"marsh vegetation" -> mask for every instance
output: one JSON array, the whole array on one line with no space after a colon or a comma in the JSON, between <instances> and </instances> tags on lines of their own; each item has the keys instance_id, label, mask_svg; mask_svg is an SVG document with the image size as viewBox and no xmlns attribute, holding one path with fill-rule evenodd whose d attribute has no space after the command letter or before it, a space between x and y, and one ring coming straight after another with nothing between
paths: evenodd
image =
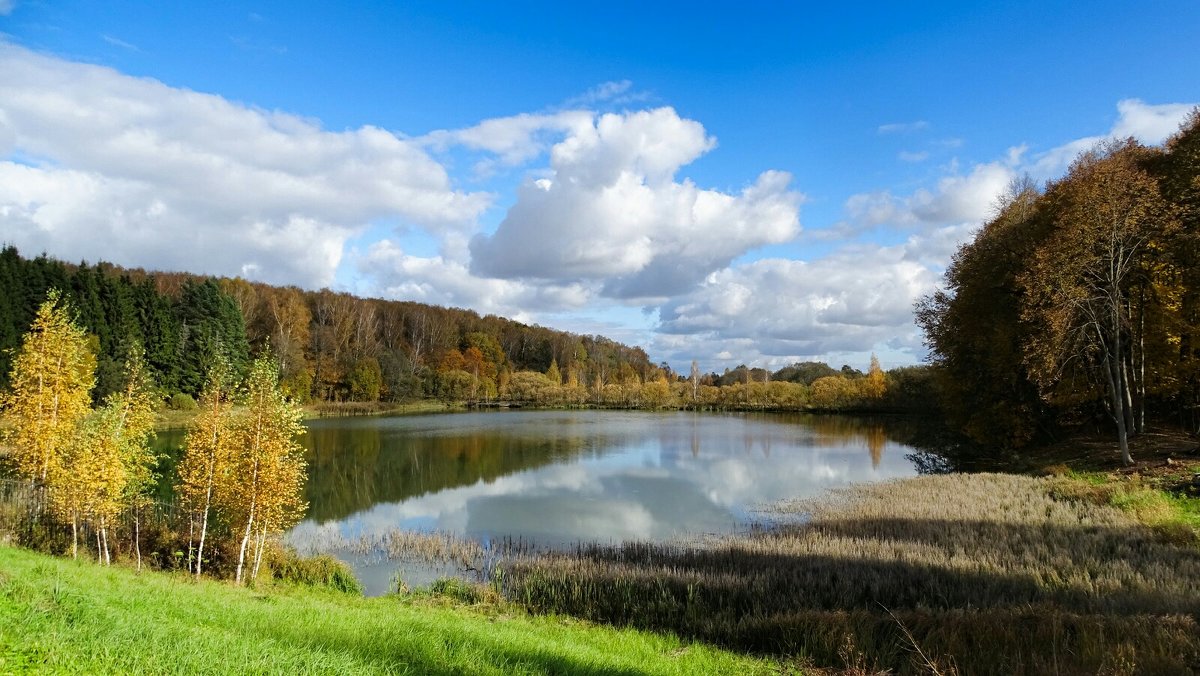
<instances>
[{"instance_id":1,"label":"marsh vegetation","mask_svg":"<svg viewBox=\"0 0 1200 676\"><path fill-rule=\"evenodd\" d=\"M505 594L539 611L567 613L620 626L654 628L746 650L805 656L817 664L912 673L956 669L964 673L1190 673L1200 662L1200 555L1193 529L1155 529L1071 479L982 474L934 476L843 490L832 501L780 504L780 512L809 514L810 522L688 545L632 543L615 546L581 546L577 550L517 561L503 572Z\"/></svg>"}]
</instances>

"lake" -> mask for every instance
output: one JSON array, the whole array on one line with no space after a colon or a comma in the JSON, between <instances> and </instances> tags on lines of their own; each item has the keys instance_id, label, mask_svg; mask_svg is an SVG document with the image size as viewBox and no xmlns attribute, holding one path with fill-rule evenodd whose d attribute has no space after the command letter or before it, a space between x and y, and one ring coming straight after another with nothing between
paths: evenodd
<instances>
[{"instance_id":1,"label":"lake","mask_svg":"<svg viewBox=\"0 0 1200 676\"><path fill-rule=\"evenodd\" d=\"M288 534L288 540L303 551L335 550L333 543L376 538L395 529L445 532L486 542L501 537L521 538L541 546L559 546L583 540L611 542L633 539L664 540L679 536L731 532L753 520L757 508L774 501L815 496L832 487L916 475L909 447L892 439L886 422L843 416L730 413L512 410L411 416L330 418L309 421L304 439L309 467L307 517ZM382 592L397 564L335 551L351 562L370 594Z\"/></svg>"}]
</instances>

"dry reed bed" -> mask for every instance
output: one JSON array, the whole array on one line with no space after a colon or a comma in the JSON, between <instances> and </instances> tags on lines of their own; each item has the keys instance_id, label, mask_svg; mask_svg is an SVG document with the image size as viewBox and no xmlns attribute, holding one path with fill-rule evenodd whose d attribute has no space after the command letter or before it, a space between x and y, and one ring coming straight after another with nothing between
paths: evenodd
<instances>
[{"instance_id":1,"label":"dry reed bed","mask_svg":"<svg viewBox=\"0 0 1200 676\"><path fill-rule=\"evenodd\" d=\"M368 562L390 561L415 562L431 565L450 565L461 571L474 571L485 574L504 561L534 556L543 550L530 541L518 538L499 538L485 545L477 541L441 531L422 532L395 528L378 533L346 536L334 531L320 531L303 537L293 536L287 541L300 555L309 556L324 554L354 556Z\"/></svg>"},{"instance_id":2,"label":"dry reed bed","mask_svg":"<svg viewBox=\"0 0 1200 676\"><path fill-rule=\"evenodd\" d=\"M810 513L810 522L688 546L629 543L619 546L581 546L575 551L517 560L504 573L505 592L535 609L573 614L609 623L666 629L743 649L807 655L821 665L922 672L931 665L917 651L968 673L1191 673L1200 666L1200 549L1170 544L1116 508L1050 497L1057 479L984 474L934 476L849 489L824 502L776 506L782 514Z\"/></svg>"}]
</instances>

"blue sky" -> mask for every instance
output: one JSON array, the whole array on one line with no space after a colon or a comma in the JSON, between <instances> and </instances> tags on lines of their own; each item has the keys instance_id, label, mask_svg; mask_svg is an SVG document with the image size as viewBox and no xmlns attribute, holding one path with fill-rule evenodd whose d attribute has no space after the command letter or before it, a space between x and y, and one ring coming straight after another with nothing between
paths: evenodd
<instances>
[{"instance_id":1,"label":"blue sky","mask_svg":"<svg viewBox=\"0 0 1200 676\"><path fill-rule=\"evenodd\" d=\"M0 238L27 253L226 275L458 306L644 345L653 359L717 370L743 363L774 367L813 358L863 367L872 351L888 366L917 362L924 354L910 315L913 300L934 288L947 259L983 220L1004 184L1023 172L1042 180L1059 176L1076 153L1110 134L1159 144L1200 97L1200 60L1194 55L1200 12L1195 2L1117 3L929 3L809 7L799 3L353 3L145 3L0 1Z\"/></svg>"}]
</instances>

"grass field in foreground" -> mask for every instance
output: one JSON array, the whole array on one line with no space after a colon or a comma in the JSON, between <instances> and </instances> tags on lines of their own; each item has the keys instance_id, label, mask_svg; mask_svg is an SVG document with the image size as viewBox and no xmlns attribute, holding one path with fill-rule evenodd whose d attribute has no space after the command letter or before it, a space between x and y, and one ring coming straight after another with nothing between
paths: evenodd
<instances>
[{"instance_id":1,"label":"grass field in foreground","mask_svg":"<svg viewBox=\"0 0 1200 676\"><path fill-rule=\"evenodd\" d=\"M120 673L403 673L424 674L501 673L639 674L648 673L774 673L773 664L650 633L599 627L568 618L528 616L518 611L454 606L429 599L363 598L323 591L283 587L260 592L207 581L196 584L181 577L70 561L0 545L0 674L25 672Z\"/></svg>"}]
</instances>

